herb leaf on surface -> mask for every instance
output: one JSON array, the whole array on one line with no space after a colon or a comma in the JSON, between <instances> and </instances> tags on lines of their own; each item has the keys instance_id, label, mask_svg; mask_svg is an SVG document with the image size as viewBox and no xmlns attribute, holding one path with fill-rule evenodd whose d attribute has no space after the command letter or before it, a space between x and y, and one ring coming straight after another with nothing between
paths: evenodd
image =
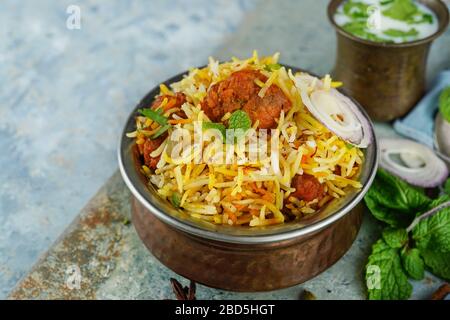
<instances>
[{"instance_id":1,"label":"herb leaf on surface","mask_svg":"<svg viewBox=\"0 0 450 320\"><path fill-rule=\"evenodd\" d=\"M398 249L391 248L383 239L379 239L372 247L372 253L369 257L366 267L366 280L368 284L374 275L367 272L374 267L379 268L379 285L368 289L368 295L369 299L374 300L399 299L405 299L409 298L412 292L412 285L408 282L408 278L403 270Z\"/></svg>"}]
</instances>

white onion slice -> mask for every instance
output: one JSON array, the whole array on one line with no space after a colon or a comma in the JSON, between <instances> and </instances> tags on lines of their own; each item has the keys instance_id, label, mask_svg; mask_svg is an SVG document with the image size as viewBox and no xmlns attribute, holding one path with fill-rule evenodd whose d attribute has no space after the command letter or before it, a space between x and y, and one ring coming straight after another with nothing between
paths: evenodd
<instances>
[{"instance_id":1,"label":"white onion slice","mask_svg":"<svg viewBox=\"0 0 450 320\"><path fill-rule=\"evenodd\" d=\"M318 78L311 75L307 73L298 73L293 79L294 82L296 87L298 88L302 87L306 87L311 90L316 89L322 89L323 87L323 82Z\"/></svg>"},{"instance_id":2,"label":"white onion slice","mask_svg":"<svg viewBox=\"0 0 450 320\"><path fill-rule=\"evenodd\" d=\"M423 145L407 139L395 139L385 138L380 140L380 166L391 173L403 179L413 185L424 187L435 187L442 184L447 178L449 173L445 163L429 148ZM404 162L402 163L396 162L392 157L396 155Z\"/></svg>"},{"instance_id":3,"label":"white onion slice","mask_svg":"<svg viewBox=\"0 0 450 320\"><path fill-rule=\"evenodd\" d=\"M424 160L419 156L417 154L408 152L408 153L405 152L400 154L400 158L407 167L412 168L419 168L425 166Z\"/></svg>"},{"instance_id":4,"label":"white onion slice","mask_svg":"<svg viewBox=\"0 0 450 320\"><path fill-rule=\"evenodd\" d=\"M361 148L367 147L372 141L373 137L369 121L361 112L352 100L333 88L329 90L324 90L321 82L313 81L314 77L300 76L296 78L295 84L299 90L303 103L313 116L331 131L335 134L351 144Z\"/></svg>"}]
</instances>

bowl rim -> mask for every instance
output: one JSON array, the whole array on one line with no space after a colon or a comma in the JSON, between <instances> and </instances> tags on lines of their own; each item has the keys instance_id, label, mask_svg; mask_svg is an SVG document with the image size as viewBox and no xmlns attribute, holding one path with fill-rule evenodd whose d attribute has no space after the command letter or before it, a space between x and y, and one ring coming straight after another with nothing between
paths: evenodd
<instances>
[{"instance_id":1,"label":"bowl rim","mask_svg":"<svg viewBox=\"0 0 450 320\"><path fill-rule=\"evenodd\" d=\"M424 3L422 2L434 1L439 6L443 9L443 19L439 21L439 27L437 31L429 36L424 38L412 41L399 43L395 43L379 42L371 41L358 37L346 31L340 26L336 23L333 16L336 10L339 5L346 0L331 0L327 7L327 13L328 19L331 24L338 33L346 38L359 43L370 46L381 48L404 48L422 45L431 42L444 33L449 23L449 10L446 4L440 0L425 0L427 1L417 0L425 5L437 15L437 11L432 8ZM337 7L333 9L334 5Z\"/></svg>"},{"instance_id":2,"label":"bowl rim","mask_svg":"<svg viewBox=\"0 0 450 320\"><path fill-rule=\"evenodd\" d=\"M119 139L118 149L117 154L118 158L119 170L125 183L132 194L150 213L155 215L158 219L179 230L198 237L221 242L243 244L271 243L288 240L308 235L320 230L328 226L337 221L353 209L361 201L371 185L375 177L378 166L378 145L373 124L370 118L366 112L358 102L344 92L339 91L352 100L357 106L369 123L373 141L369 148L373 149L372 163L364 163L369 166L369 171L368 176L361 189L354 194L352 199L341 208L331 213L324 218L311 224L278 233L268 234L246 235L234 235L212 231L201 227L199 223L197 226L185 223L169 213L166 213L159 209L155 204L148 200L145 196L136 186L129 175L129 170L136 170L135 166L132 169L124 164L124 157L126 152L131 153L130 150L126 150L126 141L131 138L126 137L127 129L127 125L135 118L137 109L141 107L143 102L155 91L160 87L157 83L141 100L132 110L126 121ZM158 83L172 83L189 72L184 71L166 80ZM316 75L315 74L300 68L282 64L285 67L296 71L307 72L312 75Z\"/></svg>"}]
</instances>

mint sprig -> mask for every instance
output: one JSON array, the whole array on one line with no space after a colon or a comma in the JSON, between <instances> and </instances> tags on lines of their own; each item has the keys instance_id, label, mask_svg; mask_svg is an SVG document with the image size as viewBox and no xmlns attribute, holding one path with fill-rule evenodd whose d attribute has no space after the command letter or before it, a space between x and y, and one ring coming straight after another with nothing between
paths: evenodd
<instances>
[{"instance_id":1,"label":"mint sprig","mask_svg":"<svg viewBox=\"0 0 450 320\"><path fill-rule=\"evenodd\" d=\"M343 10L344 14L351 18L355 19L368 18L369 16L368 10L369 6L369 5L364 3L350 0L348 0L343 6Z\"/></svg>"},{"instance_id":2,"label":"mint sprig","mask_svg":"<svg viewBox=\"0 0 450 320\"><path fill-rule=\"evenodd\" d=\"M450 196L445 195L432 202L433 209L418 217L414 220L408 229L412 231L412 236L415 241L417 246L422 249L432 248L433 249L437 249L442 252L450 252Z\"/></svg>"},{"instance_id":3,"label":"mint sprig","mask_svg":"<svg viewBox=\"0 0 450 320\"><path fill-rule=\"evenodd\" d=\"M377 173L376 178L364 199L368 207L375 218L386 223L392 227L405 227L409 225L417 212L422 212L428 208L431 202L421 189L411 186L407 183L384 170L380 169Z\"/></svg>"},{"instance_id":4,"label":"mint sprig","mask_svg":"<svg viewBox=\"0 0 450 320\"><path fill-rule=\"evenodd\" d=\"M275 71L281 68L282 66L280 64L276 63L272 64L270 64L266 65L264 69L267 71Z\"/></svg>"},{"instance_id":5,"label":"mint sprig","mask_svg":"<svg viewBox=\"0 0 450 320\"><path fill-rule=\"evenodd\" d=\"M409 24L416 24L427 23L431 24L433 21L433 16L420 10L418 6L411 0L393 0L390 4L387 9L383 10L382 14L396 20L404 21Z\"/></svg>"},{"instance_id":6,"label":"mint sprig","mask_svg":"<svg viewBox=\"0 0 450 320\"><path fill-rule=\"evenodd\" d=\"M408 280L410 278L417 280L423 279L425 269L446 280L450 280L450 195L444 195L435 200L431 200L420 189L416 188L380 169L372 186L364 199L373 216L388 225L382 233L382 238L374 244L366 266L366 278L368 286L368 299L406 299L410 297L412 288ZM373 270L374 266L379 269L379 286L370 285L374 277Z\"/></svg>"},{"instance_id":7,"label":"mint sprig","mask_svg":"<svg viewBox=\"0 0 450 320\"><path fill-rule=\"evenodd\" d=\"M250 118L248 114L244 111L239 109L239 110L234 111L231 115L228 122L228 128L231 129L241 129L245 131L246 131L251 128L252 123Z\"/></svg>"},{"instance_id":8,"label":"mint sprig","mask_svg":"<svg viewBox=\"0 0 450 320\"><path fill-rule=\"evenodd\" d=\"M407 243L408 239L408 235L406 230L404 229L400 229L388 228L383 231L382 236L383 240L392 248L400 248L404 246Z\"/></svg>"},{"instance_id":9,"label":"mint sprig","mask_svg":"<svg viewBox=\"0 0 450 320\"><path fill-rule=\"evenodd\" d=\"M418 7L410 0L394 0L390 7L382 12L386 16L396 20L408 21L409 20L418 12Z\"/></svg>"},{"instance_id":10,"label":"mint sprig","mask_svg":"<svg viewBox=\"0 0 450 320\"><path fill-rule=\"evenodd\" d=\"M450 178L448 178L445 183L443 189L443 190L446 194L450 196Z\"/></svg>"},{"instance_id":11,"label":"mint sprig","mask_svg":"<svg viewBox=\"0 0 450 320\"><path fill-rule=\"evenodd\" d=\"M181 200L181 194L177 192L173 192L170 198L170 201L174 207L179 208L180 208Z\"/></svg>"},{"instance_id":12,"label":"mint sprig","mask_svg":"<svg viewBox=\"0 0 450 320\"><path fill-rule=\"evenodd\" d=\"M407 31L405 31L397 29L392 29L392 28L384 31L382 32L386 35L394 37L399 37L404 38L417 36L420 33L414 28L412 28Z\"/></svg>"},{"instance_id":13,"label":"mint sprig","mask_svg":"<svg viewBox=\"0 0 450 320\"><path fill-rule=\"evenodd\" d=\"M142 109L138 109L139 114L140 113L144 116L154 121L162 126L166 125L168 122L168 118L163 115L162 114L162 109L153 110L153 109L148 108L144 108Z\"/></svg>"},{"instance_id":14,"label":"mint sprig","mask_svg":"<svg viewBox=\"0 0 450 320\"><path fill-rule=\"evenodd\" d=\"M424 273L425 267L423 259L421 256L420 251L416 248L409 249L405 248L401 253L402 264L407 274L412 278L416 280L420 280L424 278Z\"/></svg>"},{"instance_id":15,"label":"mint sprig","mask_svg":"<svg viewBox=\"0 0 450 320\"><path fill-rule=\"evenodd\" d=\"M244 136L247 131L251 128L252 124L251 120L248 114L244 111L239 109L239 110L234 111L231 115L228 121L228 128L234 130L234 136L237 140L238 139Z\"/></svg>"},{"instance_id":16,"label":"mint sprig","mask_svg":"<svg viewBox=\"0 0 450 320\"><path fill-rule=\"evenodd\" d=\"M426 265L432 273L439 277L448 281L450 280L450 253L444 253L434 250L430 250L421 250L421 254L423 258Z\"/></svg>"},{"instance_id":17,"label":"mint sprig","mask_svg":"<svg viewBox=\"0 0 450 320\"><path fill-rule=\"evenodd\" d=\"M448 122L450 122L450 86L442 90L442 91L439 97L439 110L443 118Z\"/></svg>"},{"instance_id":18,"label":"mint sprig","mask_svg":"<svg viewBox=\"0 0 450 320\"><path fill-rule=\"evenodd\" d=\"M225 126L221 123L207 122L203 122L202 124L202 128L203 130L207 130L212 129L217 130L220 132L224 142L226 138L226 130Z\"/></svg>"},{"instance_id":19,"label":"mint sprig","mask_svg":"<svg viewBox=\"0 0 450 320\"><path fill-rule=\"evenodd\" d=\"M379 283L377 284L372 283L373 287L368 288L368 295L369 299L374 300L401 299L406 299L412 294L412 287L402 267L398 248L391 248L383 239L379 239L372 247L372 253L369 257L366 267L366 279L367 283L372 282L372 277L379 276ZM368 271L373 270L372 266L379 269L379 274L374 274Z\"/></svg>"}]
</instances>

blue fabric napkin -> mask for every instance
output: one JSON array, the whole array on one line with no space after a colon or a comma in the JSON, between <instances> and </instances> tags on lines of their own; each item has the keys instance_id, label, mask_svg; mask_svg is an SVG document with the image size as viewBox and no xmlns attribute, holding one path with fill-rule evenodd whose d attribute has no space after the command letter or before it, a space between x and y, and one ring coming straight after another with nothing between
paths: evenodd
<instances>
[{"instance_id":1,"label":"blue fabric napkin","mask_svg":"<svg viewBox=\"0 0 450 320\"><path fill-rule=\"evenodd\" d=\"M402 135L418 141L429 146L429 147L433 148L434 144L434 120L437 108L438 108L438 98L443 88L450 85L450 70L446 70L439 73L439 74L432 84L431 88L412 110L409 114L403 118L395 121L393 126L395 131Z\"/></svg>"}]
</instances>

